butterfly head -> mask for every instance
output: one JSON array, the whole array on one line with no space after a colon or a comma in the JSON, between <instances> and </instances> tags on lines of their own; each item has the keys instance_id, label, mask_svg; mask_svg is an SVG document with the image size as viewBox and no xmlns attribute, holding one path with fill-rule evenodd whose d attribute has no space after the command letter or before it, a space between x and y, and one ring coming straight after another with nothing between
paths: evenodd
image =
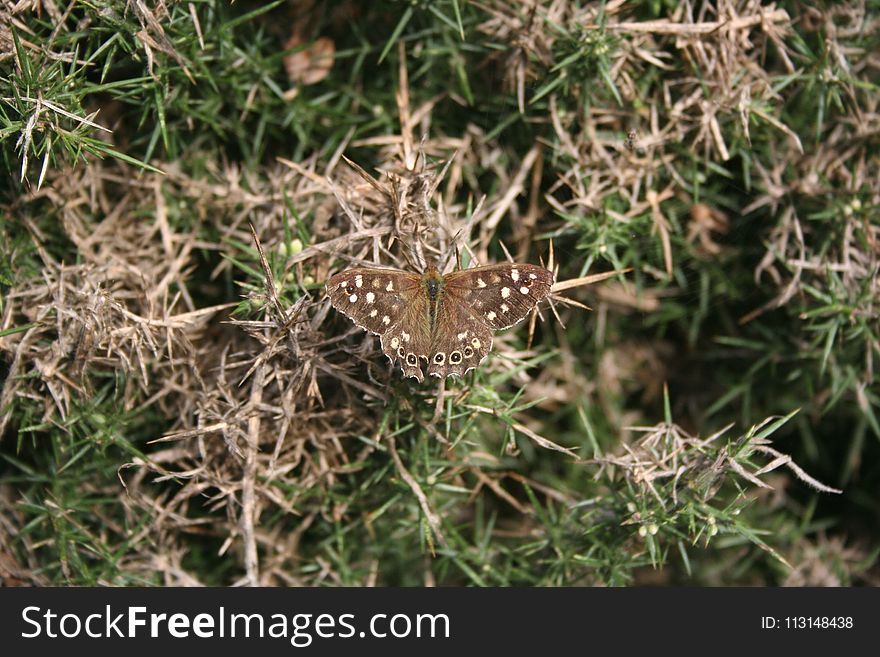
<instances>
[{"instance_id":1,"label":"butterfly head","mask_svg":"<svg viewBox=\"0 0 880 657\"><path fill-rule=\"evenodd\" d=\"M435 266L432 265L427 267L422 277L424 286L431 301L435 301L440 293L443 286L443 277Z\"/></svg>"}]
</instances>

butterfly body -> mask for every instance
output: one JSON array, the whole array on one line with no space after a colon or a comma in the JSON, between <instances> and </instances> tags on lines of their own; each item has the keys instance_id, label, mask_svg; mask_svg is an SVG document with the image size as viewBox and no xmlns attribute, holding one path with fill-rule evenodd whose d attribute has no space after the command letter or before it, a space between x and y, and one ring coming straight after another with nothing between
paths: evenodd
<instances>
[{"instance_id":1,"label":"butterfly body","mask_svg":"<svg viewBox=\"0 0 880 657\"><path fill-rule=\"evenodd\" d=\"M428 296L428 305L430 324L433 330L437 317L437 311L441 301L444 284L443 277L435 267L429 267L422 276L422 282L425 292Z\"/></svg>"},{"instance_id":2,"label":"butterfly body","mask_svg":"<svg viewBox=\"0 0 880 657\"><path fill-rule=\"evenodd\" d=\"M427 374L439 377L462 375L480 364L491 349L494 331L509 327L523 319L550 291L553 281L553 273L543 268L526 264L500 264L458 271L443 275L433 266L421 274L392 269L354 268L342 271L329 279L325 288L333 306L361 327L380 336L383 352L392 360L399 360L404 376L423 379L423 362L427 363Z\"/></svg>"}]
</instances>

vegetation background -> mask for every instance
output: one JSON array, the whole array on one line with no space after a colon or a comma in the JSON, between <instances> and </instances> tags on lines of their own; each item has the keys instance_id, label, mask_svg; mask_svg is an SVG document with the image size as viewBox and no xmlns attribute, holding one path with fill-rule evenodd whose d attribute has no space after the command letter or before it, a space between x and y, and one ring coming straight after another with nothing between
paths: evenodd
<instances>
[{"instance_id":1,"label":"vegetation background","mask_svg":"<svg viewBox=\"0 0 880 657\"><path fill-rule=\"evenodd\" d=\"M0 156L5 170L0 201L0 577L5 584L134 585L875 585L880 529L880 396L875 373L880 327L880 94L880 8L876 2L464 0L332 1L15 0L0 7ZM553 262L559 285L539 316L500 336L485 365L460 380L404 380L379 352L377 339L357 329L323 299L323 281L353 262L409 267L435 258L451 268L458 250L464 266L502 261ZM248 222L255 225L275 287L268 288Z\"/></svg>"}]
</instances>

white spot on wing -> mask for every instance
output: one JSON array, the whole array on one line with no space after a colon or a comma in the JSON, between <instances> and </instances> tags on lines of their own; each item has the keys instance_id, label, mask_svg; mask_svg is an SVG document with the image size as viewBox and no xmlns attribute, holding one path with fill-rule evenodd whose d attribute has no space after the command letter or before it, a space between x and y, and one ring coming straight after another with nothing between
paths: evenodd
<instances>
[{"instance_id":1,"label":"white spot on wing","mask_svg":"<svg viewBox=\"0 0 880 657\"><path fill-rule=\"evenodd\" d=\"M378 313L379 312L375 309L370 312L370 317L376 317Z\"/></svg>"},{"instance_id":2,"label":"white spot on wing","mask_svg":"<svg viewBox=\"0 0 880 657\"><path fill-rule=\"evenodd\" d=\"M457 339L459 340L463 340L467 337L468 331L463 331L465 332L459 333L457 335Z\"/></svg>"},{"instance_id":3,"label":"white spot on wing","mask_svg":"<svg viewBox=\"0 0 880 657\"><path fill-rule=\"evenodd\" d=\"M355 280L355 284L357 288L358 288L362 287L363 283L363 279L362 275L356 275Z\"/></svg>"},{"instance_id":4,"label":"white spot on wing","mask_svg":"<svg viewBox=\"0 0 880 657\"><path fill-rule=\"evenodd\" d=\"M485 288L487 285L485 281L481 278L478 278L477 283L478 287L481 288Z\"/></svg>"},{"instance_id":5,"label":"white spot on wing","mask_svg":"<svg viewBox=\"0 0 880 657\"><path fill-rule=\"evenodd\" d=\"M509 306L506 304L501 303L501 311L505 313L509 311Z\"/></svg>"},{"instance_id":6,"label":"white spot on wing","mask_svg":"<svg viewBox=\"0 0 880 657\"><path fill-rule=\"evenodd\" d=\"M411 335L405 332L402 332L401 335L402 339L406 342L409 342L411 338Z\"/></svg>"},{"instance_id":7,"label":"white spot on wing","mask_svg":"<svg viewBox=\"0 0 880 657\"><path fill-rule=\"evenodd\" d=\"M501 290L501 294L502 298L508 298L510 295L510 289L504 286Z\"/></svg>"},{"instance_id":8,"label":"white spot on wing","mask_svg":"<svg viewBox=\"0 0 880 657\"><path fill-rule=\"evenodd\" d=\"M393 349L397 349L400 343L399 339L397 337L393 337L390 343L391 348Z\"/></svg>"},{"instance_id":9,"label":"white spot on wing","mask_svg":"<svg viewBox=\"0 0 880 657\"><path fill-rule=\"evenodd\" d=\"M525 295L529 293L529 288L525 286L524 286L520 288L520 292Z\"/></svg>"},{"instance_id":10,"label":"white spot on wing","mask_svg":"<svg viewBox=\"0 0 880 657\"><path fill-rule=\"evenodd\" d=\"M393 287L393 281L391 280L390 279L385 289L389 292L392 292L394 288Z\"/></svg>"},{"instance_id":11,"label":"white spot on wing","mask_svg":"<svg viewBox=\"0 0 880 657\"><path fill-rule=\"evenodd\" d=\"M518 281L519 279L519 273L517 269L512 269L511 272L511 277L514 282Z\"/></svg>"},{"instance_id":12,"label":"white spot on wing","mask_svg":"<svg viewBox=\"0 0 880 657\"><path fill-rule=\"evenodd\" d=\"M375 300L375 294L372 292L368 292L366 295L366 299L367 303L373 303Z\"/></svg>"},{"instance_id":13,"label":"white spot on wing","mask_svg":"<svg viewBox=\"0 0 880 657\"><path fill-rule=\"evenodd\" d=\"M354 303L356 302L358 298L357 294L353 294L349 297L349 301L352 303Z\"/></svg>"},{"instance_id":14,"label":"white spot on wing","mask_svg":"<svg viewBox=\"0 0 880 657\"><path fill-rule=\"evenodd\" d=\"M493 311L491 311L487 313L487 318L491 321L495 319L496 317L496 313Z\"/></svg>"},{"instance_id":15,"label":"white spot on wing","mask_svg":"<svg viewBox=\"0 0 880 657\"><path fill-rule=\"evenodd\" d=\"M384 317L383 315L382 322L385 326L386 325L390 324L390 317L386 315Z\"/></svg>"},{"instance_id":16,"label":"white spot on wing","mask_svg":"<svg viewBox=\"0 0 880 657\"><path fill-rule=\"evenodd\" d=\"M529 276L530 279L534 280L538 278L536 274L532 273L530 273Z\"/></svg>"}]
</instances>

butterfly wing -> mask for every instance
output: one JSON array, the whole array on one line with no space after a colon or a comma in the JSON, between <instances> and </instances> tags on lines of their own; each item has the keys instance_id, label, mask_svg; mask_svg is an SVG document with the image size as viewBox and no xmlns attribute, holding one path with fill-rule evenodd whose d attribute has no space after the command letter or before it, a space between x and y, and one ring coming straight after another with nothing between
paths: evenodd
<instances>
[{"instance_id":1,"label":"butterfly wing","mask_svg":"<svg viewBox=\"0 0 880 657\"><path fill-rule=\"evenodd\" d=\"M493 330L508 328L525 318L538 303L549 295L554 281L553 273L545 268L529 264L506 263L463 270L450 273L444 277L444 293L469 307L472 313Z\"/></svg>"},{"instance_id":2,"label":"butterfly wing","mask_svg":"<svg viewBox=\"0 0 880 657\"><path fill-rule=\"evenodd\" d=\"M420 292L420 276L398 270L361 268L351 268L338 273L331 277L326 284L326 292L335 308L351 319L358 326L381 336L388 332L402 315L403 311Z\"/></svg>"},{"instance_id":3,"label":"butterfly wing","mask_svg":"<svg viewBox=\"0 0 880 657\"><path fill-rule=\"evenodd\" d=\"M383 352L393 361L398 358L404 375L423 380L420 358L427 359L430 346L430 327L427 302L423 291L422 278L418 275L398 270L359 268L351 268L336 274L329 279L326 289L332 305L360 327L379 335Z\"/></svg>"},{"instance_id":4,"label":"butterfly wing","mask_svg":"<svg viewBox=\"0 0 880 657\"><path fill-rule=\"evenodd\" d=\"M441 378L451 375L462 376L470 370L478 366L491 350L493 335L492 331L488 326L469 306L469 301L463 294L459 294L446 288L438 308L433 337L429 351L427 374Z\"/></svg>"},{"instance_id":5,"label":"butterfly wing","mask_svg":"<svg viewBox=\"0 0 880 657\"><path fill-rule=\"evenodd\" d=\"M428 360L431 341L429 311L427 299L420 287L418 292L403 309L392 324L391 328L381 336L382 351L392 360L398 359L404 376L416 378L420 383L423 379L421 360Z\"/></svg>"}]
</instances>

